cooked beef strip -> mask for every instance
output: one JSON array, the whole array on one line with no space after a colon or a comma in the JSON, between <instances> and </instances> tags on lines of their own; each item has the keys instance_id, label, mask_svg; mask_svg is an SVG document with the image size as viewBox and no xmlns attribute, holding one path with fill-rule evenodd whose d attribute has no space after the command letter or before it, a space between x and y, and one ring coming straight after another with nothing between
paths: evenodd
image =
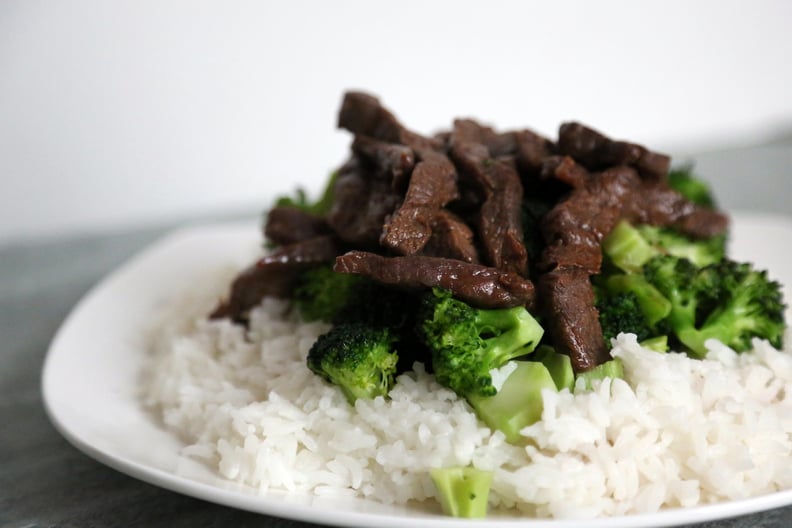
<instances>
[{"instance_id":1,"label":"cooked beef strip","mask_svg":"<svg viewBox=\"0 0 792 528\"><path fill-rule=\"evenodd\" d=\"M454 166L445 156L438 155L422 160L413 170L405 197L402 203L383 225L380 244L402 255L413 255L419 253L431 238L435 217L444 206L459 196L456 180L457 176Z\"/></svg>"},{"instance_id":2,"label":"cooked beef strip","mask_svg":"<svg viewBox=\"0 0 792 528\"><path fill-rule=\"evenodd\" d=\"M393 190L389 182L371 177L371 171L366 169L357 158L353 157L339 170L334 187L334 201L327 215L327 222L338 237L343 241L354 246L364 248L373 248L378 246L383 224L387 215L391 214L401 200L401 196Z\"/></svg>"},{"instance_id":3,"label":"cooked beef strip","mask_svg":"<svg viewBox=\"0 0 792 528\"><path fill-rule=\"evenodd\" d=\"M448 258L455 259L470 263L479 263L479 258L475 244L473 231L462 219L450 211L442 209L434 217L432 225L432 235L422 253L426 256Z\"/></svg>"},{"instance_id":4,"label":"cooked beef strip","mask_svg":"<svg viewBox=\"0 0 792 528\"><path fill-rule=\"evenodd\" d=\"M415 153L411 148L403 145L389 143L358 134L354 140L351 148L359 157L368 161L375 168L375 176L390 182L393 190L403 192L406 186L416 162Z\"/></svg>"},{"instance_id":5,"label":"cooked beef strip","mask_svg":"<svg viewBox=\"0 0 792 528\"><path fill-rule=\"evenodd\" d=\"M294 283L299 273L310 267L332 262L335 257L344 251L342 247L334 237L326 235L280 247L262 258L239 274L231 284L229 298L218 306L210 316L214 319L228 317L237 322L246 322L249 310L258 304L267 296L287 298L291 295Z\"/></svg>"},{"instance_id":6,"label":"cooked beef strip","mask_svg":"<svg viewBox=\"0 0 792 528\"><path fill-rule=\"evenodd\" d=\"M581 187L585 185L590 177L590 173L583 167L577 163L569 156L552 155L545 158L540 171L540 179L545 180L552 178L565 184L573 188Z\"/></svg>"},{"instance_id":7,"label":"cooked beef strip","mask_svg":"<svg viewBox=\"0 0 792 528\"><path fill-rule=\"evenodd\" d=\"M532 304L534 299L534 288L532 282L514 273L476 264L468 263L459 260L422 256L386 257L362 251L351 251L336 258L335 271L343 273L352 273L364 275L382 283L408 288L437 287L448 289L456 296L469 304L483 308L503 308Z\"/></svg>"},{"instance_id":8,"label":"cooked beef strip","mask_svg":"<svg viewBox=\"0 0 792 528\"><path fill-rule=\"evenodd\" d=\"M421 251L431 236L431 228L434 217L441 208L459 196L456 181L457 177L455 168L442 151L442 142L436 139L424 137L405 128L390 111L384 108L376 98L360 92L348 92L344 98L339 116L339 126L361 136L369 137L382 142L399 144L413 149L419 161L412 170L404 200L382 226L380 244L402 255L414 255Z\"/></svg>"},{"instance_id":9,"label":"cooked beef strip","mask_svg":"<svg viewBox=\"0 0 792 528\"><path fill-rule=\"evenodd\" d=\"M543 314L542 322L557 351L569 354L575 373L586 371L610 359L599 321L599 315L595 307L594 291L587 271L572 267L550 271L539 277L537 284L537 298L541 301Z\"/></svg>"},{"instance_id":10,"label":"cooked beef strip","mask_svg":"<svg viewBox=\"0 0 792 528\"><path fill-rule=\"evenodd\" d=\"M667 174L670 166L670 158L663 154L652 152L640 145L623 141L613 140L598 132L579 123L570 122L562 124L559 130L558 149L560 153L571 156L590 170L597 171L618 165L627 165L635 167L643 177L659 180L664 178Z\"/></svg>"},{"instance_id":11,"label":"cooked beef strip","mask_svg":"<svg viewBox=\"0 0 792 528\"><path fill-rule=\"evenodd\" d=\"M552 142L538 134L530 130L521 130L514 134L516 150L516 161L520 171L532 175L538 174L542 168L545 158L555 153L555 146Z\"/></svg>"},{"instance_id":12,"label":"cooked beef strip","mask_svg":"<svg viewBox=\"0 0 792 528\"><path fill-rule=\"evenodd\" d=\"M452 131L446 138L448 146L454 141L454 136L459 140L460 134L460 130L464 130L465 139L484 145L491 158L514 157L518 149L517 138L517 133L512 131L500 133L488 126L471 119L458 119L454 121L455 132Z\"/></svg>"},{"instance_id":13,"label":"cooked beef strip","mask_svg":"<svg viewBox=\"0 0 792 528\"><path fill-rule=\"evenodd\" d=\"M546 247L542 254L541 269L545 271L536 281L546 321L551 321L548 333L558 350L569 355L577 372L591 368L607 359L607 345L603 338L589 276L599 273L602 260L601 241L623 217L633 223L647 223L660 226L678 226L689 227L687 233L692 235L692 228L698 229L700 236L710 236L722 232L728 222L723 215L690 203L663 182L641 180L636 170L626 166L618 166L590 176L585 185L573 189L569 195L544 216L542 226ZM559 317L568 311L569 317Z\"/></svg>"},{"instance_id":14,"label":"cooked beef strip","mask_svg":"<svg viewBox=\"0 0 792 528\"><path fill-rule=\"evenodd\" d=\"M284 206L275 206L268 212L264 231L266 239L278 245L286 245L330 233L330 227L324 219L294 207Z\"/></svg>"},{"instance_id":15,"label":"cooked beef strip","mask_svg":"<svg viewBox=\"0 0 792 528\"><path fill-rule=\"evenodd\" d=\"M670 226L693 238L704 239L723 233L728 228L728 217L722 213L707 207L699 206L691 202L679 193L671 188L663 181L647 181L642 184L641 190L633 204L628 204L624 216L634 223L641 223L660 226Z\"/></svg>"},{"instance_id":16,"label":"cooked beef strip","mask_svg":"<svg viewBox=\"0 0 792 528\"><path fill-rule=\"evenodd\" d=\"M542 255L541 267L545 272L536 280L547 332L557 350L570 356L575 371L580 373L608 360L608 352L599 321L599 315L594 305L594 296L590 276L599 272L602 260L601 241L621 218L624 205L634 199L640 186L639 176L632 168L622 166L610 169L590 178L585 185L576 188L543 217L542 227L546 245Z\"/></svg>"},{"instance_id":17,"label":"cooked beef strip","mask_svg":"<svg viewBox=\"0 0 792 528\"><path fill-rule=\"evenodd\" d=\"M381 282L407 288L444 287L468 303L485 309L534 304L533 284L516 273L525 273L526 263L520 220L523 188L530 188L529 199L540 199L553 208L538 213L545 243L539 263L539 300L551 343L570 356L578 373L609 359L596 312L590 276L599 272L602 257L600 243L621 217L637 223L676 227L691 236L706 237L722 232L728 220L720 213L692 205L665 184L669 158L631 143L615 141L575 122L562 125L558 145L528 130L501 134L467 119L455 122L454 131L427 138L406 129L373 96L352 92L345 96L338 124L356 134L352 159L340 170L335 189L335 202L326 220L338 237L309 238L322 228L298 213L273 211L270 228L273 240L302 242L284 246L241 274L234 283L229 301L217 308L214 317L228 316L243 323L249 310L265 295L289 296L298 271L340 255L341 239L357 249L383 250L378 243L384 220L388 219L382 238L387 248L413 256L387 257L364 251L352 251L336 259L336 271L362 274ZM473 230L458 216L443 207L450 203L465 219L474 211L484 259L495 266L478 265ZM278 225L293 213L295 226ZM457 183L456 168L465 176ZM445 156L449 151L457 167Z\"/></svg>"},{"instance_id":18,"label":"cooked beef strip","mask_svg":"<svg viewBox=\"0 0 792 528\"><path fill-rule=\"evenodd\" d=\"M509 132L497 133L493 131L492 134L486 137L486 145L492 157L494 158L515 157L517 152L517 132ZM488 127L485 127L489 130L493 130Z\"/></svg>"},{"instance_id":19,"label":"cooked beef strip","mask_svg":"<svg viewBox=\"0 0 792 528\"><path fill-rule=\"evenodd\" d=\"M640 181L634 169L623 166L607 170L590 178L585 186L574 189L566 198L555 205L543 218L542 229L546 245L542 258L541 269L548 271L557 268L576 267L584 270L591 274L599 273L602 258L600 246L602 240L616 224L623 215L624 205L635 200L640 188Z\"/></svg>"},{"instance_id":20,"label":"cooked beef strip","mask_svg":"<svg viewBox=\"0 0 792 528\"><path fill-rule=\"evenodd\" d=\"M389 110L383 107L377 98L365 93L352 91L345 93L338 119L338 126L358 135L366 136L386 142L404 145L413 148L421 159L430 152L439 152L442 146L442 142L433 138L427 138L406 129Z\"/></svg>"},{"instance_id":21,"label":"cooked beef strip","mask_svg":"<svg viewBox=\"0 0 792 528\"><path fill-rule=\"evenodd\" d=\"M521 207L523 196L523 187L519 176L513 164L508 160L492 158L484 142L487 135L487 129L470 120L456 120L451 137L451 150L450 155L459 168L460 176L473 182L482 200L478 216L478 234L485 262L499 269L513 272L525 276L528 270L527 253L524 243L521 219Z\"/></svg>"}]
</instances>

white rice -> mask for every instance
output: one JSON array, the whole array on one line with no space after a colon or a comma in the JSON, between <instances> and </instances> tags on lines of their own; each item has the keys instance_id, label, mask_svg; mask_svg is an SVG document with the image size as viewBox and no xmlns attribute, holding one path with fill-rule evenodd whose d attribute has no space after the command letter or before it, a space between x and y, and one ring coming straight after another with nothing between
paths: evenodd
<instances>
[{"instance_id":1,"label":"white rice","mask_svg":"<svg viewBox=\"0 0 792 528\"><path fill-rule=\"evenodd\" d=\"M792 488L792 355L756 340L754 353L737 354L714 341L705 360L693 360L679 354L661 354L639 347L633 335L621 335L614 343L613 354L624 361L625 379L602 381L590 391L545 392L542 420L523 431L527 446L512 446L477 420L467 404L420 369L399 377L389 399L358 400L352 408L338 390L308 371L304 359L315 338L327 329L327 325L302 323L281 301L267 299L253 313L249 331L225 321L206 321L206 315L227 280L222 276L202 299L186 298L170 308L156 332L144 379L144 400L187 445L183 454L203 460L226 478L258 488L359 496L387 503L430 500L436 496L428 471L435 466L470 465L495 472L490 501L491 511L506 509L535 517L584 518L655 512L662 509L731 500Z\"/></svg>"}]
</instances>

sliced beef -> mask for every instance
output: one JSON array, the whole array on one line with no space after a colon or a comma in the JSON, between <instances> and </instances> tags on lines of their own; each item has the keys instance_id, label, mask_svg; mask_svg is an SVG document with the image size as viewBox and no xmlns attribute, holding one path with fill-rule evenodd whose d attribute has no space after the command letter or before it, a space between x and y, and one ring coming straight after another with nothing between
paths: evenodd
<instances>
[{"instance_id":1,"label":"sliced beef","mask_svg":"<svg viewBox=\"0 0 792 528\"><path fill-rule=\"evenodd\" d=\"M521 219L521 207L523 196L523 187L519 176L513 164L506 160L493 158L485 144L487 129L470 120L456 120L451 137L451 156L460 171L460 177L472 182L480 196L481 204L478 216L477 229L484 259L486 263L499 269L513 272L525 276L528 269L527 252L524 243Z\"/></svg>"},{"instance_id":2,"label":"sliced beef","mask_svg":"<svg viewBox=\"0 0 792 528\"><path fill-rule=\"evenodd\" d=\"M399 254L412 255L419 253L427 243L432 235L431 228L434 217L441 208L459 196L456 169L443 152L443 143L437 139L424 137L405 128L392 113L382 106L377 98L358 92L348 92L344 98L338 121L339 126L357 134L356 143L363 136L379 141L412 149L417 160L410 174L404 199L382 227L380 241L383 246ZM396 188L400 188L404 180L396 179ZM371 147L371 143L358 146Z\"/></svg>"},{"instance_id":3,"label":"sliced beef","mask_svg":"<svg viewBox=\"0 0 792 528\"><path fill-rule=\"evenodd\" d=\"M232 283L228 299L217 307L210 317L214 319L227 317L237 322L245 322L250 309L259 304L264 297L268 296L285 298L290 296L296 279L299 273L310 267L332 262L335 257L342 252L342 246L331 236L321 236L278 248L262 258L239 274Z\"/></svg>"},{"instance_id":4,"label":"sliced beef","mask_svg":"<svg viewBox=\"0 0 792 528\"><path fill-rule=\"evenodd\" d=\"M423 256L385 257L371 253L359 251L351 251L337 258L334 270L338 272L360 274L386 284L408 288L437 287L448 289L456 296L469 304L483 308L503 308L531 304L534 299L534 288L532 282L514 273L476 264L472 264L457 260Z\"/></svg>"},{"instance_id":5,"label":"sliced beef","mask_svg":"<svg viewBox=\"0 0 792 528\"><path fill-rule=\"evenodd\" d=\"M543 321L545 329L557 351L569 354L575 372L586 371L610 359L599 321L599 315L595 307L594 291L587 271L575 267L554 270L539 277L537 285L537 296L542 301Z\"/></svg>"},{"instance_id":6,"label":"sliced beef","mask_svg":"<svg viewBox=\"0 0 792 528\"><path fill-rule=\"evenodd\" d=\"M405 128L390 111L383 107L378 99L366 93L350 91L345 93L338 119L338 126L347 130L356 135L361 135L387 142L408 146L412 148L422 157L431 152L440 152L443 143L435 138L426 138Z\"/></svg>"},{"instance_id":7,"label":"sliced beef","mask_svg":"<svg viewBox=\"0 0 792 528\"><path fill-rule=\"evenodd\" d=\"M633 222L661 226L670 226L691 237L701 239L708 238L723 233L728 227L728 217L722 213L707 207L699 206L688 200L678 192L670 188L663 180L659 182L645 182L637 199L633 202L632 207L628 206L624 216Z\"/></svg>"},{"instance_id":8,"label":"sliced beef","mask_svg":"<svg viewBox=\"0 0 792 528\"><path fill-rule=\"evenodd\" d=\"M445 156L437 155L423 160L414 168L404 200L382 227L382 235L379 241L382 245L402 255L413 255L419 253L431 238L436 216L444 206L459 196L456 180L456 171L452 163Z\"/></svg>"},{"instance_id":9,"label":"sliced beef","mask_svg":"<svg viewBox=\"0 0 792 528\"><path fill-rule=\"evenodd\" d=\"M530 130L522 130L514 133L517 165L521 171L531 176L538 174L543 166L545 159L555 153L555 147L552 142L538 134Z\"/></svg>"},{"instance_id":10,"label":"sliced beef","mask_svg":"<svg viewBox=\"0 0 792 528\"><path fill-rule=\"evenodd\" d=\"M686 232L692 235L695 228L700 236L710 236L721 233L727 226L725 217L711 210L692 204L661 181L642 180L635 169L625 166L618 166L590 176L584 185L575 187L566 199L562 200L543 217L542 226L546 246L542 255L541 268L544 272L538 279L538 288L545 320L551 321L548 333L557 348L570 356L577 372L600 364L607 349L602 333L591 289L590 276L599 273L602 261L601 242L622 217L636 223L687 228ZM561 317L565 312L571 315Z\"/></svg>"},{"instance_id":11,"label":"sliced beef","mask_svg":"<svg viewBox=\"0 0 792 528\"><path fill-rule=\"evenodd\" d=\"M344 242L356 247L367 248L377 248L385 218L393 212L401 200L401 196L393 190L389 182L373 178L357 158L353 158L339 170L334 187L334 200L327 217L327 222L337 236Z\"/></svg>"},{"instance_id":12,"label":"sliced beef","mask_svg":"<svg viewBox=\"0 0 792 528\"><path fill-rule=\"evenodd\" d=\"M652 152L642 146L629 142L613 140L598 132L579 123L570 122L562 124L559 130L558 149L560 153L571 156L590 170L599 171L616 165L628 165L637 169L643 177L651 179L662 179L667 175L670 165L670 157L663 154Z\"/></svg>"},{"instance_id":13,"label":"sliced beef","mask_svg":"<svg viewBox=\"0 0 792 528\"><path fill-rule=\"evenodd\" d=\"M432 235L422 253L426 256L438 257L455 259L470 263L478 263L479 259L472 229L459 217L450 211L442 209L434 217L432 225Z\"/></svg>"},{"instance_id":14,"label":"sliced beef","mask_svg":"<svg viewBox=\"0 0 792 528\"><path fill-rule=\"evenodd\" d=\"M376 177L391 182L393 190L403 192L406 186L416 162L415 153L411 148L403 145L389 143L365 136L357 135L352 144L352 151L362 159L366 160L374 169Z\"/></svg>"},{"instance_id":15,"label":"sliced beef","mask_svg":"<svg viewBox=\"0 0 792 528\"><path fill-rule=\"evenodd\" d=\"M489 308L538 305L550 344L570 356L576 372L588 370L608 359L590 278L599 272L602 262L601 241L622 218L638 223L673 227L692 237L705 238L724 232L728 219L717 211L694 205L667 185L669 158L636 144L611 139L578 123L562 124L557 144L529 130L501 133L469 119L456 120L452 130L428 138L407 129L376 98L356 91L345 94L337 124L355 134L350 160L339 170L333 190L333 204L323 220L295 209L275 208L269 214L265 235L281 247L243 272L233 283L229 299L212 314L244 322L248 311L266 295L289 296L299 272L309 266L334 261L337 272L361 274L379 282L407 289L442 287L474 306ZM528 260L523 229L527 232L532 252L531 271L537 278L538 298L528 275Z\"/></svg>"},{"instance_id":16,"label":"sliced beef","mask_svg":"<svg viewBox=\"0 0 792 528\"><path fill-rule=\"evenodd\" d=\"M309 213L295 207L281 206L271 208L267 216L264 232L266 239L278 245L285 245L313 238L330 233L330 228L325 219Z\"/></svg>"},{"instance_id":17,"label":"sliced beef","mask_svg":"<svg viewBox=\"0 0 792 528\"><path fill-rule=\"evenodd\" d=\"M594 296L590 276L600 272L602 257L600 243L620 219L625 205L636 198L641 183L636 171L628 167L616 167L588 179L585 185L575 188L566 200L560 202L544 216L542 226L546 247L542 256L542 268L546 271L536 280L547 332L558 351L569 355L576 373L588 370L608 359L607 348L599 321L599 315L594 305Z\"/></svg>"},{"instance_id":18,"label":"sliced beef","mask_svg":"<svg viewBox=\"0 0 792 528\"><path fill-rule=\"evenodd\" d=\"M577 188L565 199L556 204L544 217L542 223L542 232L547 246L543 254L541 268L548 271L557 268L575 267L582 269L591 274L599 273L602 257L600 246L602 240L623 216L624 205L636 199L641 183L636 171L628 167L617 167L606 171L589 179L586 185Z\"/></svg>"},{"instance_id":19,"label":"sliced beef","mask_svg":"<svg viewBox=\"0 0 792 528\"><path fill-rule=\"evenodd\" d=\"M583 187L588 181L590 177L590 173L583 167L577 163L569 156L552 155L545 158L540 170L540 178L543 180L553 179L563 183L573 188Z\"/></svg>"},{"instance_id":20,"label":"sliced beef","mask_svg":"<svg viewBox=\"0 0 792 528\"><path fill-rule=\"evenodd\" d=\"M467 140L473 141L486 147L490 157L494 158L515 157L518 147L516 132L505 132L501 133L497 132L492 128L471 119L458 119L454 121L454 131L448 135L447 140L449 144L460 139L460 134L464 134Z\"/></svg>"}]
</instances>

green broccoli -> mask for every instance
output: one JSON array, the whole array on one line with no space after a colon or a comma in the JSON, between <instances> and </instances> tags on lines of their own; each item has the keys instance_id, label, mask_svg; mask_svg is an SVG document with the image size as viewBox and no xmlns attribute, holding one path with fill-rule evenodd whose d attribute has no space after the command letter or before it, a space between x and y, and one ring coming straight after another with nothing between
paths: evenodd
<instances>
[{"instance_id":1,"label":"green broccoli","mask_svg":"<svg viewBox=\"0 0 792 528\"><path fill-rule=\"evenodd\" d=\"M448 468L435 468L430 470L430 474L438 494L438 498L444 513L450 516L465 518L484 518L487 512L488 498L493 477L492 471L479 470L473 467L450 467Z\"/></svg>"},{"instance_id":2,"label":"green broccoli","mask_svg":"<svg viewBox=\"0 0 792 528\"><path fill-rule=\"evenodd\" d=\"M350 303L350 299L354 300L356 290L362 279L359 275L335 273L330 265L324 265L311 268L301 273L298 277L293 293L293 301L303 318L308 321L320 320L330 322Z\"/></svg>"},{"instance_id":3,"label":"green broccoli","mask_svg":"<svg viewBox=\"0 0 792 528\"><path fill-rule=\"evenodd\" d=\"M647 281L655 287L670 302L671 308L668 316L665 320L674 337L678 337L679 331L684 328L695 327L696 317L699 310L714 301L709 296L713 290L714 284L708 284L703 279L704 275L699 275L699 269L688 259L667 255L655 257L649 260L643 268L643 274Z\"/></svg>"},{"instance_id":4,"label":"green broccoli","mask_svg":"<svg viewBox=\"0 0 792 528\"><path fill-rule=\"evenodd\" d=\"M334 199L334 188L338 173L334 171L330 176L320 197L316 202L311 203L308 199L307 193L301 188L296 189L294 197L287 196L283 196L276 199L275 206L296 208L308 213L320 216L327 214L332 206Z\"/></svg>"},{"instance_id":5,"label":"green broccoli","mask_svg":"<svg viewBox=\"0 0 792 528\"><path fill-rule=\"evenodd\" d=\"M623 364L619 358L615 358L597 366L592 369L578 374L576 379L582 379L584 384L584 389L589 391L592 387L593 380L600 380L606 378L624 378L624 373Z\"/></svg>"},{"instance_id":6,"label":"green broccoli","mask_svg":"<svg viewBox=\"0 0 792 528\"><path fill-rule=\"evenodd\" d=\"M768 340L773 346L780 347L785 327L784 314L785 308L779 283L769 280L765 271L757 271L749 263L739 263L728 259L699 269L687 259L670 256L662 256L651 259L644 267L644 275L671 303L672 308L667 319L667 324L675 336L693 357L703 357L706 353L705 340L716 338L739 353L751 349L751 341L754 337Z\"/></svg>"},{"instance_id":7,"label":"green broccoli","mask_svg":"<svg viewBox=\"0 0 792 528\"><path fill-rule=\"evenodd\" d=\"M312 268L301 273L297 280L292 299L303 318L308 321L321 320L336 325L353 323L378 328L389 328L396 341L394 346L400 350L397 373L411 370L416 361L426 362L426 349L422 346L414 332L415 320L419 296L413 292L385 285L359 275L337 273L328 265Z\"/></svg>"},{"instance_id":8,"label":"green broccoli","mask_svg":"<svg viewBox=\"0 0 792 528\"><path fill-rule=\"evenodd\" d=\"M655 334L644 315L635 292L629 291L622 293L598 297L596 307L599 313L599 319L605 341L610 346L611 340L622 332L635 334L639 342Z\"/></svg>"},{"instance_id":9,"label":"green broccoli","mask_svg":"<svg viewBox=\"0 0 792 528\"><path fill-rule=\"evenodd\" d=\"M706 353L704 342L711 338L716 338L739 353L752 348L751 340L755 337L766 339L774 347L780 347L785 329L784 313L785 309L780 284L769 279L766 272L756 270L748 263L740 263L729 260L725 260L719 263L703 269L699 275L703 284L715 284L715 289L706 293L708 302L706 311L698 310L695 327L687 327L676 330L680 341L700 356Z\"/></svg>"},{"instance_id":10,"label":"green broccoli","mask_svg":"<svg viewBox=\"0 0 792 528\"><path fill-rule=\"evenodd\" d=\"M396 337L388 327L379 328L359 323L348 323L334 326L326 333L320 336L311 348L307 357L307 365L311 371L339 387L351 404L358 398L370 399L380 396L386 396L393 386L398 358L394 345Z\"/></svg>"},{"instance_id":11,"label":"green broccoli","mask_svg":"<svg viewBox=\"0 0 792 528\"><path fill-rule=\"evenodd\" d=\"M420 330L424 342L431 351L432 366L437 381L465 398L469 395L491 396L498 392L492 383L490 371L500 367L510 360L530 353L538 345L544 330L524 307L488 310L474 308L460 300L454 299L449 291L436 288L423 297Z\"/></svg>"},{"instance_id":12,"label":"green broccoli","mask_svg":"<svg viewBox=\"0 0 792 528\"><path fill-rule=\"evenodd\" d=\"M652 247L657 248L659 252L686 258L698 266L701 267L721 261L726 256L726 233L705 239L693 240L670 228L664 228L646 225L640 225L636 227L640 234Z\"/></svg>"},{"instance_id":13,"label":"green broccoli","mask_svg":"<svg viewBox=\"0 0 792 528\"><path fill-rule=\"evenodd\" d=\"M501 431L509 443L518 443L523 439L519 431L541 419L543 408L542 390L547 390L558 391L557 383L546 365L538 361L515 361L508 362L512 370L497 393L491 396L483 396L475 392L467 394L467 400L474 409L478 417L492 429ZM573 371L569 362L569 373Z\"/></svg>"},{"instance_id":14,"label":"green broccoli","mask_svg":"<svg viewBox=\"0 0 792 528\"><path fill-rule=\"evenodd\" d=\"M621 220L602 241L602 251L613 265L620 270L630 273L639 272L644 263L654 256L658 254L657 249L652 246L631 223L625 220Z\"/></svg>"},{"instance_id":15,"label":"green broccoli","mask_svg":"<svg viewBox=\"0 0 792 528\"><path fill-rule=\"evenodd\" d=\"M691 166L673 169L668 173L667 180L670 187L678 192L695 204L706 207L714 208L716 204L711 190L708 184L693 174Z\"/></svg>"},{"instance_id":16,"label":"green broccoli","mask_svg":"<svg viewBox=\"0 0 792 528\"><path fill-rule=\"evenodd\" d=\"M419 330L425 345L429 348L435 377L440 384L450 388L469 402L479 416L490 428L502 431L509 442L520 441L519 430L539 419L542 411L541 391L546 388L556 390L556 383L546 367L540 362L512 360L532 352L542 338L543 329L524 307L488 310L475 308L452 297L450 291L435 289L425 295L422 302ZM507 373L501 370L500 375L506 377L499 389L493 383L493 371L507 368L512 369Z\"/></svg>"},{"instance_id":17,"label":"green broccoli","mask_svg":"<svg viewBox=\"0 0 792 528\"><path fill-rule=\"evenodd\" d=\"M698 266L702 267L722 260L725 256L726 244L726 235L722 234L706 239L692 239L672 229L645 225L634 226L625 220L621 220L603 240L602 245L603 252L617 269L630 273L640 273L642 267L650 259L656 256L668 254L686 258Z\"/></svg>"},{"instance_id":18,"label":"green broccoli","mask_svg":"<svg viewBox=\"0 0 792 528\"><path fill-rule=\"evenodd\" d=\"M621 314L616 313L609 317L617 324L619 319L631 319L630 315L626 311L636 307L642 315L646 325L650 327L647 335L651 335L657 329L659 323L670 313L671 304L662 294L641 275L637 274L621 274L617 273L603 278L600 282L599 295L611 299L610 308L620 310ZM642 326L636 321L636 326ZM616 326L613 330L619 330Z\"/></svg>"},{"instance_id":19,"label":"green broccoli","mask_svg":"<svg viewBox=\"0 0 792 528\"><path fill-rule=\"evenodd\" d=\"M547 369L552 378L555 383L557 390L570 389L574 387L575 376L570 357L568 355L556 352L554 348L548 345L541 345L533 354L535 360L541 362Z\"/></svg>"}]
</instances>

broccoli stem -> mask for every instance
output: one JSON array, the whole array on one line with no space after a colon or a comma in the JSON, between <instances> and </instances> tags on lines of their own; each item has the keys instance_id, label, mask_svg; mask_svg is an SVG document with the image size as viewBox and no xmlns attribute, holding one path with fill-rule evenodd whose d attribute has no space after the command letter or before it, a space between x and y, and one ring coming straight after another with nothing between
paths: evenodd
<instances>
[{"instance_id":1,"label":"broccoli stem","mask_svg":"<svg viewBox=\"0 0 792 528\"><path fill-rule=\"evenodd\" d=\"M557 391L556 383L547 368L541 362L525 361L516 361L517 367L508 377L499 391L493 396L482 396L475 394L469 394L467 400L473 407L478 415L491 429L503 432L508 442L513 443L519 443L522 439L520 432L523 428L534 423L540 419L543 410L542 391L546 389Z\"/></svg>"},{"instance_id":2,"label":"broccoli stem","mask_svg":"<svg viewBox=\"0 0 792 528\"><path fill-rule=\"evenodd\" d=\"M659 352L663 353L668 352L668 335L661 335L663 336L658 336L647 339L639 343L642 347L650 349Z\"/></svg>"},{"instance_id":3,"label":"broccoli stem","mask_svg":"<svg viewBox=\"0 0 792 528\"><path fill-rule=\"evenodd\" d=\"M644 264L657 253L636 228L626 221L622 219L605 238L602 243L603 252L609 257L615 266L624 271L631 273L639 272Z\"/></svg>"},{"instance_id":4,"label":"broccoli stem","mask_svg":"<svg viewBox=\"0 0 792 528\"><path fill-rule=\"evenodd\" d=\"M481 330L480 335L485 338L486 346L489 356L494 359L493 364L501 365L510 360L533 351L544 331L537 321L522 306L510 309L494 310L477 310L476 322ZM502 334L485 337L489 332ZM515 343L523 343L521 347L515 349Z\"/></svg>"},{"instance_id":5,"label":"broccoli stem","mask_svg":"<svg viewBox=\"0 0 792 528\"><path fill-rule=\"evenodd\" d=\"M591 370L578 374L577 379L583 379L585 390L590 390L592 387L593 381L608 378L624 378L623 363L617 358L616 358L601 364Z\"/></svg>"},{"instance_id":6,"label":"broccoli stem","mask_svg":"<svg viewBox=\"0 0 792 528\"><path fill-rule=\"evenodd\" d=\"M556 384L556 388L560 391L566 388L571 390L574 388L575 376L569 355L558 353L550 345L543 345L537 349L534 355L535 359L543 364L547 369Z\"/></svg>"},{"instance_id":7,"label":"broccoli stem","mask_svg":"<svg viewBox=\"0 0 792 528\"><path fill-rule=\"evenodd\" d=\"M671 302L667 299L641 275L635 274L618 274L607 277L606 284L607 290L611 293L625 293L630 292L634 293L646 320L649 325L653 326L663 319L668 316L672 308Z\"/></svg>"},{"instance_id":8,"label":"broccoli stem","mask_svg":"<svg viewBox=\"0 0 792 528\"><path fill-rule=\"evenodd\" d=\"M444 513L449 516L465 518L484 518L487 512L488 498L493 477L493 473L472 467L450 467L448 468L435 468L430 470L431 477L438 493L438 498Z\"/></svg>"}]
</instances>

